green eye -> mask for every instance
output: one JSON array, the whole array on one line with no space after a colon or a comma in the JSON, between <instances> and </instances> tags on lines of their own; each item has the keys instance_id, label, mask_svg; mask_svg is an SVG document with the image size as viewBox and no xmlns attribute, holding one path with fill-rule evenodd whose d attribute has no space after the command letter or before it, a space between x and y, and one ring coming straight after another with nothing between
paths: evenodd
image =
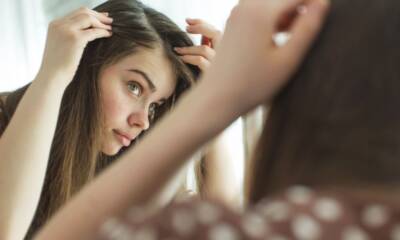
<instances>
[{"instance_id":1,"label":"green eye","mask_svg":"<svg viewBox=\"0 0 400 240\"><path fill-rule=\"evenodd\" d=\"M142 94L142 89L141 85L136 82L131 81L128 83L128 87L129 91L131 91L134 95L139 96Z\"/></svg>"}]
</instances>

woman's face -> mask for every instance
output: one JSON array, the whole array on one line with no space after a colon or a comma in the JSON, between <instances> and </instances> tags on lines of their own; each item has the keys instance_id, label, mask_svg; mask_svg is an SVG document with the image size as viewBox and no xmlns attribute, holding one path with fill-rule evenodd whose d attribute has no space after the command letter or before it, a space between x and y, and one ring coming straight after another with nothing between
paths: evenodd
<instances>
[{"instance_id":1,"label":"woman's face","mask_svg":"<svg viewBox=\"0 0 400 240\"><path fill-rule=\"evenodd\" d=\"M101 151L105 154L110 156L116 154L124 146L129 146L132 141L144 130L149 129L149 116L154 108L158 105L160 105L173 94L176 83L176 78L173 72L171 64L160 48L154 49L150 49L140 48L136 53L129 55L112 65L108 66L101 71L99 77L101 93L101 99L104 116L103 135L101 143Z\"/></svg>"}]
</instances>

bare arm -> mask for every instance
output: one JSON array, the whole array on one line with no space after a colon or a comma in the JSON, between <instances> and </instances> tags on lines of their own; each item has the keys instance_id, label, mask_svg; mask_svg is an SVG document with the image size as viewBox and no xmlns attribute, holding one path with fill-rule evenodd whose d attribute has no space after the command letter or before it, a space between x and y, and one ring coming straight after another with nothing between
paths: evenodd
<instances>
[{"instance_id":1,"label":"bare arm","mask_svg":"<svg viewBox=\"0 0 400 240\"><path fill-rule=\"evenodd\" d=\"M46 76L38 76L33 82L22 99L11 121L5 131L0 141L0 154L1 158L0 165L0 191L2 196L0 199L0 207L1 217L0 232L7 235L1 235L2 239L22 239L29 226L38 202L42 186L47 165L47 161L54 132L63 91L65 87L55 84L59 77L53 77L53 84L45 80Z\"/></svg>"},{"instance_id":2,"label":"bare arm","mask_svg":"<svg viewBox=\"0 0 400 240\"><path fill-rule=\"evenodd\" d=\"M115 164L106 170L66 205L39 233L35 239L52 239L94 239L101 225L108 217L120 214L132 205L140 205L151 199L194 151L214 137L239 116L247 112L259 104L271 100L278 90L283 87L300 62L313 39L319 30L327 5L325 1L315 0L307 2L310 8L306 15L299 17L294 24L292 40L283 47L278 49L271 41L275 29L283 14L290 10L296 9L301 0L267 1L247 0L240 3L232 13L219 53L209 71L195 88L181 100L174 112L165 117L135 148L130 150Z\"/></svg>"},{"instance_id":3,"label":"bare arm","mask_svg":"<svg viewBox=\"0 0 400 240\"><path fill-rule=\"evenodd\" d=\"M62 19L54 21L50 24L42 66L38 74L20 102L15 113L0 140L0 235L0 239L13 240L23 239L29 227L36 210L45 176L52 141L54 134L63 93L73 76L84 48L87 42L96 38L110 35L107 30L98 28L89 34L77 27L77 22L84 21L85 15L78 19L72 20L70 15ZM80 23L80 27L89 28L95 20L91 19L86 25ZM73 17L81 15L82 9L73 13ZM86 14L88 20L89 14Z\"/></svg>"},{"instance_id":4,"label":"bare arm","mask_svg":"<svg viewBox=\"0 0 400 240\"><path fill-rule=\"evenodd\" d=\"M232 126L226 129L213 140L207 148L207 150L203 159L204 171L202 191L202 195L207 198L218 199L231 206L236 208L240 208L241 204L242 183L241 178L243 173L239 172L236 166L244 165L244 154L243 156L244 149L242 139L238 138L237 133L237 126Z\"/></svg>"},{"instance_id":5,"label":"bare arm","mask_svg":"<svg viewBox=\"0 0 400 240\"><path fill-rule=\"evenodd\" d=\"M207 198L217 198L233 206L238 207L240 203L241 183L237 176L234 165L229 164L230 161L237 161L241 157L234 154L238 151L229 146L233 139L229 139L232 132L232 128L228 128L214 139L205 149L201 164L205 172L198 172L200 181L200 196ZM207 39L209 39L209 42L204 42L202 46L197 46L180 49L177 52L183 55L182 58L183 61L197 66L205 73L211 65L216 53L215 49L222 37L222 33L212 25L201 19L187 19L187 32L194 34L200 34Z\"/></svg>"}]
</instances>

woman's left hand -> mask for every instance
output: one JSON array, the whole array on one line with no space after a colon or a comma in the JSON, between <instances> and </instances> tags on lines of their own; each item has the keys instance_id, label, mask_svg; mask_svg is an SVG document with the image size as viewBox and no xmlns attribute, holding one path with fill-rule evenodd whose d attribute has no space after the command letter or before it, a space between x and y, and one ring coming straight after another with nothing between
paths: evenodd
<instances>
[{"instance_id":1,"label":"woman's left hand","mask_svg":"<svg viewBox=\"0 0 400 240\"><path fill-rule=\"evenodd\" d=\"M181 55L181 59L186 63L194 65L199 67L204 72L210 65L216 53L214 49L217 45L222 37L222 33L213 26L206 22L200 19L185 19L188 24L186 29L188 33L196 34L200 34L205 37L209 38L211 41L211 46L205 45L187 47L179 48L175 48L175 51Z\"/></svg>"}]
</instances>

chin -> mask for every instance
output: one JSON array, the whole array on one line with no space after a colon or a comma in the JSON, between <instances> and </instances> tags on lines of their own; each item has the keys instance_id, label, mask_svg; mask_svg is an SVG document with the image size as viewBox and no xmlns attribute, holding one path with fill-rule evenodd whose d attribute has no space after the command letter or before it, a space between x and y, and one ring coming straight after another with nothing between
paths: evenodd
<instances>
[{"instance_id":1,"label":"chin","mask_svg":"<svg viewBox=\"0 0 400 240\"><path fill-rule=\"evenodd\" d=\"M106 147L102 149L102 153L108 156L115 156L119 152L121 148L116 146L106 146Z\"/></svg>"}]
</instances>

